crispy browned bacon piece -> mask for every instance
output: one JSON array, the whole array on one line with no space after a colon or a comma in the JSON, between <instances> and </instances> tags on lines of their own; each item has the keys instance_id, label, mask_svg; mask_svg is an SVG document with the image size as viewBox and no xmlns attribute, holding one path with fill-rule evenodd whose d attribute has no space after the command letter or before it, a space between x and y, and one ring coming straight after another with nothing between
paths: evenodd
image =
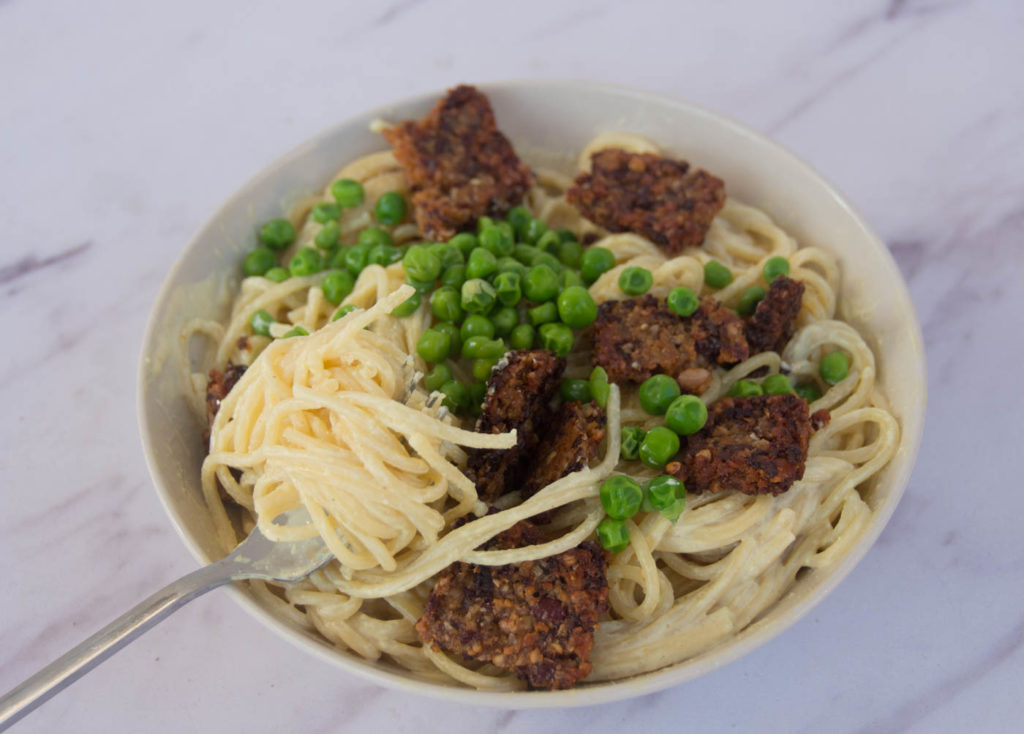
<instances>
[{"instance_id":1,"label":"crispy browned bacon piece","mask_svg":"<svg viewBox=\"0 0 1024 734\"><path fill-rule=\"evenodd\" d=\"M733 365L748 358L750 354L742 320L733 312L716 299L706 296L701 298L698 310L684 320L690 334L694 340L696 351L705 359L708 364Z\"/></svg>"},{"instance_id":2,"label":"crispy browned bacon piece","mask_svg":"<svg viewBox=\"0 0 1024 734\"><path fill-rule=\"evenodd\" d=\"M675 376L696 363L695 345L683 320L652 295L647 295L639 298L620 301L608 301L600 305L594 328L594 361L607 371L610 380L617 383L638 383L656 374L662 373Z\"/></svg>"},{"instance_id":3,"label":"crispy browned bacon piece","mask_svg":"<svg viewBox=\"0 0 1024 734\"><path fill-rule=\"evenodd\" d=\"M793 334L795 327L795 320L800 311L805 287L803 282L791 279L786 276L779 276L771 284L765 296L758 304L755 311L746 324L745 333L752 354L767 351L781 352Z\"/></svg>"},{"instance_id":4,"label":"crispy browned bacon piece","mask_svg":"<svg viewBox=\"0 0 1024 734\"><path fill-rule=\"evenodd\" d=\"M715 299L708 297L702 298L698 310L688 317L681 317L669 309L665 303L648 294L639 298L620 301L609 301L600 305L594 328L594 360L604 367L612 381L639 383L655 374L663 373L681 380L681 387L692 392L700 392L699 386L706 387L705 381L711 378L706 368L716 365L732 365L749 357L743 322L732 312ZM694 373L694 368L701 369L701 374Z\"/></svg>"},{"instance_id":5,"label":"crispy browned bacon piece","mask_svg":"<svg viewBox=\"0 0 1024 734\"><path fill-rule=\"evenodd\" d=\"M538 456L529 460L530 469L522 489L525 500L547 485L586 466L595 458L599 445L605 434L606 415L603 409L595 403L565 402L545 432L538 448Z\"/></svg>"},{"instance_id":6,"label":"crispy browned bacon piece","mask_svg":"<svg viewBox=\"0 0 1024 734\"><path fill-rule=\"evenodd\" d=\"M208 421L208 428L204 438L208 437L209 431L213 424L214 419L220 407L221 403L241 377L247 368L243 365L228 364L223 373L215 369L210 369L206 395L206 409Z\"/></svg>"},{"instance_id":7,"label":"crispy browned bacon piece","mask_svg":"<svg viewBox=\"0 0 1024 734\"><path fill-rule=\"evenodd\" d=\"M501 216L522 200L532 182L532 173L519 159L509 141L497 128L493 111L487 97L472 86L461 85L453 89L421 121L405 121L383 132L394 149L395 156L403 168L409 181L417 225L424 236L445 241L483 215Z\"/></svg>"},{"instance_id":8,"label":"crispy browned bacon piece","mask_svg":"<svg viewBox=\"0 0 1024 734\"><path fill-rule=\"evenodd\" d=\"M539 560L500 566L486 566L456 562L440 573L416 628L422 641L457 656L491 663L515 673L537 689L569 689L591 672L589 657L598 620L607 608L606 554L596 543L586 542L574 549ZM544 538L534 526L522 521L487 544L488 549L507 549L543 542Z\"/></svg>"},{"instance_id":9,"label":"crispy browned bacon piece","mask_svg":"<svg viewBox=\"0 0 1024 734\"><path fill-rule=\"evenodd\" d=\"M669 254L677 254L687 247L700 246L715 216L724 205L726 197L723 181L700 169L690 173L688 162L646 153L628 153L619 149L604 149L592 155L592 172L578 175L573 187L568 190L567 198L585 217L612 232L635 232L643 235L660 246Z\"/></svg>"},{"instance_id":10,"label":"crispy browned bacon piece","mask_svg":"<svg viewBox=\"0 0 1024 734\"><path fill-rule=\"evenodd\" d=\"M688 490L694 492L738 490L748 494L781 494L803 476L811 428L806 401L792 394L725 398L711 405L708 410L708 420L703 429L689 437L677 460L666 465L666 471L684 481Z\"/></svg>"},{"instance_id":11,"label":"crispy browned bacon piece","mask_svg":"<svg viewBox=\"0 0 1024 734\"><path fill-rule=\"evenodd\" d=\"M470 451L467 464L467 475L476 482L478 494L483 501L490 502L506 492L516 489L522 477L522 459L536 449L540 434L550 417L550 402L556 391L566 362L548 350L522 350L508 353L506 365L492 374L488 382L488 388L476 428L477 432L496 433L517 429L517 445L509 450L475 449Z\"/></svg>"}]
</instances>

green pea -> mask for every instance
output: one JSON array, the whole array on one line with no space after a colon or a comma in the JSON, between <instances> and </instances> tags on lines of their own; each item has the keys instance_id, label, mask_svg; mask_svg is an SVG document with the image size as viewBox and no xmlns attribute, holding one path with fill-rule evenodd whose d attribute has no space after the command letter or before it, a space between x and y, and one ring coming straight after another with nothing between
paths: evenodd
<instances>
[{"instance_id":1,"label":"green pea","mask_svg":"<svg viewBox=\"0 0 1024 734\"><path fill-rule=\"evenodd\" d=\"M356 207L363 202L365 197L364 187L358 181L351 179L340 179L332 183L331 192L340 207Z\"/></svg>"},{"instance_id":2,"label":"green pea","mask_svg":"<svg viewBox=\"0 0 1024 734\"><path fill-rule=\"evenodd\" d=\"M248 277L264 275L271 269L277 265L277 257L274 251L268 247L258 247L247 254L243 260L242 266L243 274Z\"/></svg>"},{"instance_id":3,"label":"green pea","mask_svg":"<svg viewBox=\"0 0 1024 734\"><path fill-rule=\"evenodd\" d=\"M450 341L450 355L457 355L461 350L462 341L459 329L455 324L446 321L442 321L432 325L434 330L448 334Z\"/></svg>"},{"instance_id":4,"label":"green pea","mask_svg":"<svg viewBox=\"0 0 1024 734\"><path fill-rule=\"evenodd\" d=\"M387 225L395 225L400 223L405 218L406 212L406 201L400 192L393 191L382 194L375 206L375 216L378 222Z\"/></svg>"},{"instance_id":5,"label":"green pea","mask_svg":"<svg viewBox=\"0 0 1024 734\"><path fill-rule=\"evenodd\" d=\"M402 259L403 268L409 277L424 282L435 282L442 272L442 263L438 256L422 245L413 245L407 249Z\"/></svg>"},{"instance_id":6,"label":"green pea","mask_svg":"<svg viewBox=\"0 0 1024 734\"><path fill-rule=\"evenodd\" d=\"M269 312L264 309L260 309L252 314L250 318L250 325L255 334L270 337L270 327L274 322L274 318Z\"/></svg>"},{"instance_id":7,"label":"green pea","mask_svg":"<svg viewBox=\"0 0 1024 734\"><path fill-rule=\"evenodd\" d=\"M447 358L450 352L451 344L450 336L446 332L433 329L427 329L422 333L417 342L417 352L425 361L433 363L438 363Z\"/></svg>"},{"instance_id":8,"label":"green pea","mask_svg":"<svg viewBox=\"0 0 1024 734\"><path fill-rule=\"evenodd\" d=\"M468 408L470 397L468 389L465 384L457 380L451 380L440 386L440 392L445 395L443 403L449 410L455 413L459 413L464 411Z\"/></svg>"},{"instance_id":9,"label":"green pea","mask_svg":"<svg viewBox=\"0 0 1024 734\"><path fill-rule=\"evenodd\" d=\"M699 307L699 298L692 290L686 287L680 286L673 289L669 294L667 300L667 305L672 311L681 316L687 317L696 312Z\"/></svg>"},{"instance_id":10,"label":"green pea","mask_svg":"<svg viewBox=\"0 0 1024 734\"><path fill-rule=\"evenodd\" d=\"M672 430L664 426L657 426L646 433L638 452L641 462L652 468L660 468L664 466L678 453L680 445L679 436Z\"/></svg>"},{"instance_id":11,"label":"green pea","mask_svg":"<svg viewBox=\"0 0 1024 734\"><path fill-rule=\"evenodd\" d=\"M741 295L737 305L737 312L742 315L750 315L754 313L759 302L765 297L766 293L765 289L760 286L755 285L746 289Z\"/></svg>"},{"instance_id":12,"label":"green pea","mask_svg":"<svg viewBox=\"0 0 1024 734\"><path fill-rule=\"evenodd\" d=\"M514 250L515 243L513 230L507 222L499 222L481 231L478 236L480 247L492 253L497 257L511 255Z\"/></svg>"},{"instance_id":13,"label":"green pea","mask_svg":"<svg viewBox=\"0 0 1024 734\"><path fill-rule=\"evenodd\" d=\"M536 302L543 302L553 299L558 293L559 280L556 273L549 265L543 264L531 267L523 280L523 292L527 299Z\"/></svg>"},{"instance_id":14,"label":"green pea","mask_svg":"<svg viewBox=\"0 0 1024 734\"><path fill-rule=\"evenodd\" d=\"M558 323L545 323L539 327L538 331L540 343L542 348L550 350L560 357L564 357L569 354L573 346L574 338L571 329L564 324Z\"/></svg>"},{"instance_id":15,"label":"green pea","mask_svg":"<svg viewBox=\"0 0 1024 734\"><path fill-rule=\"evenodd\" d=\"M731 271L723 264L715 260L712 260L704 265L704 282L710 287L718 289L723 288L731 283L733 279Z\"/></svg>"},{"instance_id":16,"label":"green pea","mask_svg":"<svg viewBox=\"0 0 1024 734\"><path fill-rule=\"evenodd\" d=\"M659 374L645 380L639 387L638 396L641 406L645 411L653 415L664 415L669 406L676 398L680 396L681 390L675 379L663 374Z\"/></svg>"},{"instance_id":17,"label":"green pea","mask_svg":"<svg viewBox=\"0 0 1024 734\"><path fill-rule=\"evenodd\" d=\"M516 235L519 239L523 239L527 227L532 219L530 211L525 206L516 206L511 209L507 216L507 220L512 226Z\"/></svg>"},{"instance_id":18,"label":"green pea","mask_svg":"<svg viewBox=\"0 0 1024 734\"><path fill-rule=\"evenodd\" d=\"M684 484L675 477L667 475L660 475L648 481L644 487L645 496L643 506L646 511L656 510L673 523L677 521L685 506L686 492Z\"/></svg>"},{"instance_id":19,"label":"green pea","mask_svg":"<svg viewBox=\"0 0 1024 734\"><path fill-rule=\"evenodd\" d=\"M494 307L496 300L496 293L492 285L485 280L477 278L465 280L461 288L461 306L467 313L485 315Z\"/></svg>"},{"instance_id":20,"label":"green pea","mask_svg":"<svg viewBox=\"0 0 1024 734\"><path fill-rule=\"evenodd\" d=\"M621 447L620 452L622 457L628 460L635 460L639 458L639 450L647 432L643 428L636 426L623 426L621 429Z\"/></svg>"},{"instance_id":21,"label":"green pea","mask_svg":"<svg viewBox=\"0 0 1024 734\"><path fill-rule=\"evenodd\" d=\"M294 227L289 220L282 218L270 220L264 223L260 229L259 234L260 240L269 248L280 251L286 248L295 240L296 232Z\"/></svg>"},{"instance_id":22,"label":"green pea","mask_svg":"<svg viewBox=\"0 0 1024 734\"><path fill-rule=\"evenodd\" d=\"M350 248L344 253L344 260L346 269L354 276L358 276L368 263L368 254L371 246L362 242Z\"/></svg>"},{"instance_id":23,"label":"green pea","mask_svg":"<svg viewBox=\"0 0 1024 734\"><path fill-rule=\"evenodd\" d=\"M562 399L568 402L581 402L585 403L591 401L591 395L588 381L581 379L570 379L561 381L560 392Z\"/></svg>"},{"instance_id":24,"label":"green pea","mask_svg":"<svg viewBox=\"0 0 1024 734\"><path fill-rule=\"evenodd\" d=\"M547 230L547 225L543 220L536 218L531 218L530 222L526 225L521 239L531 245L535 245Z\"/></svg>"},{"instance_id":25,"label":"green pea","mask_svg":"<svg viewBox=\"0 0 1024 734\"><path fill-rule=\"evenodd\" d=\"M491 217L487 216L480 216L477 221L477 235L481 234L485 229L493 228L496 223Z\"/></svg>"},{"instance_id":26,"label":"green pea","mask_svg":"<svg viewBox=\"0 0 1024 734\"><path fill-rule=\"evenodd\" d=\"M315 249L311 247L303 247L297 252L293 256L289 263L289 270L292 276L298 277L311 275L321 271L323 267L323 263L320 253Z\"/></svg>"},{"instance_id":27,"label":"green pea","mask_svg":"<svg viewBox=\"0 0 1024 734\"><path fill-rule=\"evenodd\" d=\"M393 240L390 234L385 230L378 227L368 227L360 232L357 238L357 245L366 245L368 248L377 245L393 245Z\"/></svg>"},{"instance_id":28,"label":"green pea","mask_svg":"<svg viewBox=\"0 0 1024 734\"><path fill-rule=\"evenodd\" d=\"M560 289L564 290L571 287L583 285L583 280L578 271L567 268L560 273L559 278L559 283Z\"/></svg>"},{"instance_id":29,"label":"green pea","mask_svg":"<svg viewBox=\"0 0 1024 734\"><path fill-rule=\"evenodd\" d=\"M453 375L451 370L445 363L437 363L423 379L425 389L430 392L439 390L441 386L453 379Z\"/></svg>"},{"instance_id":30,"label":"green pea","mask_svg":"<svg viewBox=\"0 0 1024 734\"><path fill-rule=\"evenodd\" d=\"M540 250L557 256L558 250L561 240L556 231L548 230L541 235L538 239L535 246Z\"/></svg>"},{"instance_id":31,"label":"green pea","mask_svg":"<svg viewBox=\"0 0 1024 734\"><path fill-rule=\"evenodd\" d=\"M491 339L485 336L471 336L464 339L462 350L462 356L468 358L474 359L483 358L496 359L502 357L507 350L505 343L500 339Z\"/></svg>"},{"instance_id":32,"label":"green pea","mask_svg":"<svg viewBox=\"0 0 1024 734\"><path fill-rule=\"evenodd\" d=\"M431 310L434 316L441 321L457 321L461 320L463 313L460 303L461 297L457 289L451 286L442 286L433 292L430 297L430 302Z\"/></svg>"},{"instance_id":33,"label":"green pea","mask_svg":"<svg viewBox=\"0 0 1024 734\"><path fill-rule=\"evenodd\" d=\"M274 266L264 273L264 277L276 283L282 282L290 277L290 272L286 269L278 266Z\"/></svg>"},{"instance_id":34,"label":"green pea","mask_svg":"<svg viewBox=\"0 0 1024 734\"><path fill-rule=\"evenodd\" d=\"M455 265L465 265L465 258L463 254L457 247L445 242L428 244L427 249L438 257L441 262L443 270Z\"/></svg>"},{"instance_id":35,"label":"green pea","mask_svg":"<svg viewBox=\"0 0 1024 734\"><path fill-rule=\"evenodd\" d=\"M732 386L726 394L730 397L749 397L763 395L763 390L759 384L751 380L741 379Z\"/></svg>"},{"instance_id":36,"label":"green pea","mask_svg":"<svg viewBox=\"0 0 1024 734\"><path fill-rule=\"evenodd\" d=\"M333 250L333 251L329 258L328 265L330 269L347 269L346 259L348 253L352 248L348 246L340 246Z\"/></svg>"},{"instance_id":37,"label":"green pea","mask_svg":"<svg viewBox=\"0 0 1024 734\"><path fill-rule=\"evenodd\" d=\"M352 292L355 282L353 276L346 270L334 270L327 274L321 283L321 288L326 299L332 304L337 305Z\"/></svg>"},{"instance_id":38,"label":"green pea","mask_svg":"<svg viewBox=\"0 0 1024 734\"><path fill-rule=\"evenodd\" d=\"M495 328L493 322L485 316L473 314L467 317L463 323L460 332L462 340L465 341L474 336L481 336L489 339L495 336Z\"/></svg>"},{"instance_id":39,"label":"green pea","mask_svg":"<svg viewBox=\"0 0 1024 734\"><path fill-rule=\"evenodd\" d=\"M353 304L349 304L339 307L332 317L331 321L337 321L350 313L359 309L359 307Z\"/></svg>"},{"instance_id":40,"label":"green pea","mask_svg":"<svg viewBox=\"0 0 1024 734\"><path fill-rule=\"evenodd\" d=\"M494 334L499 337L504 337L510 334L512 330L518 323L518 313L514 308L508 307L503 307L491 314L491 319L494 325Z\"/></svg>"},{"instance_id":41,"label":"green pea","mask_svg":"<svg viewBox=\"0 0 1024 734\"><path fill-rule=\"evenodd\" d=\"M609 250L599 247L591 247L583 252L580 269L585 283L589 285L596 281L601 275L611 269L615 266L615 258L613 253Z\"/></svg>"},{"instance_id":42,"label":"green pea","mask_svg":"<svg viewBox=\"0 0 1024 734\"><path fill-rule=\"evenodd\" d=\"M463 254L464 257L468 257L471 253L479 244L476 236L471 233L459 233L452 237L447 243L454 246Z\"/></svg>"},{"instance_id":43,"label":"green pea","mask_svg":"<svg viewBox=\"0 0 1024 734\"><path fill-rule=\"evenodd\" d=\"M406 317L415 313L421 304L422 299L421 294L417 291L412 294L408 299L397 306L392 310L391 315L398 317Z\"/></svg>"},{"instance_id":44,"label":"green pea","mask_svg":"<svg viewBox=\"0 0 1024 734\"><path fill-rule=\"evenodd\" d=\"M518 272L502 272L497 274L493 283L498 300L507 307L512 307L517 305L522 297L521 278Z\"/></svg>"},{"instance_id":45,"label":"green pea","mask_svg":"<svg viewBox=\"0 0 1024 734\"><path fill-rule=\"evenodd\" d=\"M556 274L560 272L565 268L555 256L550 253L544 252L540 252L534 259L533 266L545 265L551 268Z\"/></svg>"},{"instance_id":46,"label":"green pea","mask_svg":"<svg viewBox=\"0 0 1024 734\"><path fill-rule=\"evenodd\" d=\"M510 346L514 349L519 350L523 350L532 348L535 335L535 331L533 326L529 324L518 324L512 331L509 337Z\"/></svg>"},{"instance_id":47,"label":"green pea","mask_svg":"<svg viewBox=\"0 0 1024 734\"><path fill-rule=\"evenodd\" d=\"M606 370L600 366L595 366L592 371L589 377L589 387L594 401L601 407L605 409L610 392L610 389Z\"/></svg>"},{"instance_id":48,"label":"green pea","mask_svg":"<svg viewBox=\"0 0 1024 734\"><path fill-rule=\"evenodd\" d=\"M788 276L790 269L789 261L785 258L780 256L775 256L768 259L765 263L762 270L763 275L766 282L770 283L780 276Z\"/></svg>"},{"instance_id":49,"label":"green pea","mask_svg":"<svg viewBox=\"0 0 1024 734\"><path fill-rule=\"evenodd\" d=\"M594 322L597 316L597 307L588 290L581 286L570 286L562 291L558 296L557 301L558 314L563 323L575 329L581 329Z\"/></svg>"},{"instance_id":50,"label":"green pea","mask_svg":"<svg viewBox=\"0 0 1024 734\"><path fill-rule=\"evenodd\" d=\"M597 527L596 532L598 540L603 548L612 553L618 553L629 547L629 531L624 520L617 520L607 516Z\"/></svg>"},{"instance_id":51,"label":"green pea","mask_svg":"<svg viewBox=\"0 0 1024 734\"><path fill-rule=\"evenodd\" d=\"M294 326L292 329L283 334L281 338L288 338L300 336L308 336L309 332L301 326Z\"/></svg>"},{"instance_id":52,"label":"green pea","mask_svg":"<svg viewBox=\"0 0 1024 734\"><path fill-rule=\"evenodd\" d=\"M547 302L535 307L529 308L526 312L528 322L535 327L544 324L552 323L558 321L558 309L554 302Z\"/></svg>"},{"instance_id":53,"label":"green pea","mask_svg":"<svg viewBox=\"0 0 1024 734\"><path fill-rule=\"evenodd\" d=\"M600 487L599 494L602 505L609 517L619 520L623 520L631 518L639 511L644 495L642 487L636 480L624 475L613 475L604 481Z\"/></svg>"},{"instance_id":54,"label":"green pea","mask_svg":"<svg viewBox=\"0 0 1024 734\"><path fill-rule=\"evenodd\" d=\"M367 260L368 264L376 264L386 267L401 260L403 256L401 250L397 247L390 245L379 244L371 247L367 254Z\"/></svg>"},{"instance_id":55,"label":"green pea","mask_svg":"<svg viewBox=\"0 0 1024 734\"><path fill-rule=\"evenodd\" d=\"M650 271L640 267L632 266L624 269L620 272L618 283L620 289L624 294L635 296L644 294L649 290L653 284L653 277Z\"/></svg>"},{"instance_id":56,"label":"green pea","mask_svg":"<svg viewBox=\"0 0 1024 734\"><path fill-rule=\"evenodd\" d=\"M574 241L578 241L578 237L573 231L569 229L564 228L557 230L559 235L563 242Z\"/></svg>"},{"instance_id":57,"label":"green pea","mask_svg":"<svg viewBox=\"0 0 1024 734\"><path fill-rule=\"evenodd\" d=\"M460 290L466 279L466 269L465 265L454 265L445 269L441 276L441 284L445 286L450 286Z\"/></svg>"},{"instance_id":58,"label":"green pea","mask_svg":"<svg viewBox=\"0 0 1024 734\"><path fill-rule=\"evenodd\" d=\"M831 352L822 359L819 368L819 373L822 379L830 385L834 385L846 378L849 366L847 356L841 351L837 350Z\"/></svg>"},{"instance_id":59,"label":"green pea","mask_svg":"<svg viewBox=\"0 0 1024 734\"><path fill-rule=\"evenodd\" d=\"M761 386L764 393L770 395L794 394L795 390L787 377L781 374L775 374L767 377L762 381Z\"/></svg>"},{"instance_id":60,"label":"green pea","mask_svg":"<svg viewBox=\"0 0 1024 734\"><path fill-rule=\"evenodd\" d=\"M510 256L503 256L497 260L497 273L503 273L510 272L515 273L521 278L524 276L528 269L525 265L514 258Z\"/></svg>"},{"instance_id":61,"label":"green pea","mask_svg":"<svg viewBox=\"0 0 1024 734\"><path fill-rule=\"evenodd\" d=\"M814 402L822 397L822 394L816 385L809 383L800 385L795 388L795 393L800 397L809 403Z\"/></svg>"},{"instance_id":62,"label":"green pea","mask_svg":"<svg viewBox=\"0 0 1024 734\"><path fill-rule=\"evenodd\" d=\"M471 404L470 408L474 413L479 414L483 402L486 396L487 389L487 385L485 381L476 380L469 385L469 392Z\"/></svg>"},{"instance_id":63,"label":"green pea","mask_svg":"<svg viewBox=\"0 0 1024 734\"><path fill-rule=\"evenodd\" d=\"M319 202L312 207L311 214L311 218L316 222L323 224L338 220L340 213L340 209L337 204L330 202Z\"/></svg>"},{"instance_id":64,"label":"green pea","mask_svg":"<svg viewBox=\"0 0 1024 734\"><path fill-rule=\"evenodd\" d=\"M337 221L331 221L323 226L314 238L314 244L319 248L323 250L327 250L338 244L340 236L340 227Z\"/></svg>"},{"instance_id":65,"label":"green pea","mask_svg":"<svg viewBox=\"0 0 1024 734\"><path fill-rule=\"evenodd\" d=\"M580 267L583 256L583 248L581 244L574 239L570 240L566 240L562 239L558 245L557 254L558 259L567 267L577 269Z\"/></svg>"},{"instance_id":66,"label":"green pea","mask_svg":"<svg viewBox=\"0 0 1024 734\"><path fill-rule=\"evenodd\" d=\"M539 255L543 254L533 246L520 243L515 245L513 253L513 257L520 262L529 267L533 265L535 260Z\"/></svg>"},{"instance_id":67,"label":"green pea","mask_svg":"<svg viewBox=\"0 0 1024 734\"><path fill-rule=\"evenodd\" d=\"M500 358L478 358L473 360L471 371L476 380L484 381L488 380L494 367Z\"/></svg>"},{"instance_id":68,"label":"green pea","mask_svg":"<svg viewBox=\"0 0 1024 734\"><path fill-rule=\"evenodd\" d=\"M414 287L419 292L425 295L434 290L436 284L436 280L418 280L412 277L407 274L405 278L405 282Z\"/></svg>"},{"instance_id":69,"label":"green pea","mask_svg":"<svg viewBox=\"0 0 1024 734\"><path fill-rule=\"evenodd\" d=\"M486 278L497 270L497 257L489 250L480 247L471 252L466 265L466 274L467 278Z\"/></svg>"},{"instance_id":70,"label":"green pea","mask_svg":"<svg viewBox=\"0 0 1024 734\"><path fill-rule=\"evenodd\" d=\"M706 405L699 397L692 395L680 395L671 402L665 414L665 424L679 435L691 435L703 428L706 423L708 414Z\"/></svg>"}]
</instances>

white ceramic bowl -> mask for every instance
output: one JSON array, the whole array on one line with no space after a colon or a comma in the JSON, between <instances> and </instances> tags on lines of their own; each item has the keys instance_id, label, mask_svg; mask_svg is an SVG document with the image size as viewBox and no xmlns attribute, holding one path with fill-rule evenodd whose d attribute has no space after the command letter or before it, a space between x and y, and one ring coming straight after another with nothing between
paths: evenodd
<instances>
[{"instance_id":1,"label":"white ceramic bowl","mask_svg":"<svg viewBox=\"0 0 1024 734\"><path fill-rule=\"evenodd\" d=\"M641 91L595 83L568 81L530 81L482 85L495 107L500 126L527 161L541 152L563 153L572 161L586 141L601 131L618 130L641 134L725 180L729 194L763 209L800 242L825 248L838 255L842 270L842 314L866 335L878 358L878 381L902 427L900 447L890 464L876 478L867 498L874 510L872 524L851 553L834 568L808 574L762 619L726 643L675 666L622 681L581 686L573 691L490 693L419 681L395 666L367 662L336 649L317 636L297 628L238 588L231 592L246 609L287 640L351 673L388 687L466 703L522 708L587 705L632 697L670 687L722 666L763 644L802 617L849 573L881 533L908 483L924 423L926 377L920 329L904 282L887 248L840 194L809 166L764 136L725 118L685 103ZM182 325L193 316L226 315L226 295L237 280L238 263L252 244L256 223L282 214L298 197L319 191L344 162L387 146L384 140L367 129L373 118L396 120L421 117L444 92L435 92L395 103L341 122L268 165L224 204L191 240L168 276L154 306L144 343L139 382L139 405L142 440L156 488L179 533L198 560L205 564L222 556L200 495L201 429L183 397L178 341Z\"/></svg>"}]
</instances>

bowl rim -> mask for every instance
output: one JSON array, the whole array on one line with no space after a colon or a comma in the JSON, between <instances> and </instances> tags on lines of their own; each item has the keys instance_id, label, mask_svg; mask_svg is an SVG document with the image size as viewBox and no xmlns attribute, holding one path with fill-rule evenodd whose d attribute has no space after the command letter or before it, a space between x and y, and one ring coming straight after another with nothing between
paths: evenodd
<instances>
[{"instance_id":1,"label":"bowl rim","mask_svg":"<svg viewBox=\"0 0 1024 734\"><path fill-rule=\"evenodd\" d=\"M876 509L874 522L851 549L808 596L779 617L748 626L730 641L668 667L625 679L604 682L565 691L522 691L492 692L428 682L392 672L330 648L283 624L235 584L228 591L241 607L284 640L353 676L396 690L456 703L515 709L526 709L585 706L620 701L670 688L720 668L757 649L797 623L818 604L857 566L885 529L906 490L917 459L924 428L927 398L927 374L920 322L904 278L887 246L840 190L800 156L759 131L722 114L666 94L625 85L585 79L520 79L475 83L484 93L539 89L554 92L571 87L673 109L705 119L791 159L806 177L830 196L880 252L884 266L894 272L901 287L898 297L904 302L921 390L920 412L901 418L901 444L907 448L903 471L892 479L893 488L885 503ZM159 473L148 426L145 387L151 347L157 336L158 315L166 308L183 262L182 254L190 250L198 238L215 224L224 208L251 195L251 191L308 148L333 137L362 117L387 117L392 108L427 105L445 94L444 89L406 96L350 116L309 137L261 167L211 213L189 239L165 277L151 308L143 338L137 376L137 414L144 457L158 497L180 538L195 559L204 565L218 559L209 559L178 518Z\"/></svg>"}]
</instances>

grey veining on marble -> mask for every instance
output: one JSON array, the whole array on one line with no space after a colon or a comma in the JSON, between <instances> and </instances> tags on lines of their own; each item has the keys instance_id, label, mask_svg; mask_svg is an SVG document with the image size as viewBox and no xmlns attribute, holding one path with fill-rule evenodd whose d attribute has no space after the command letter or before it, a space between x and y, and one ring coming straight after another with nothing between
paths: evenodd
<instances>
[{"instance_id":1,"label":"grey veining on marble","mask_svg":"<svg viewBox=\"0 0 1024 734\"><path fill-rule=\"evenodd\" d=\"M163 4L5 0L0 7L0 313L8 335L0 359L0 473L0 570L8 581L0 606L0 689L7 689L163 584L195 567L150 488L135 420L135 373L146 314L181 245L216 206L268 160L342 117L405 95L468 81L532 77L593 78L648 88L693 101L765 131L813 164L851 199L889 244L908 282L924 328L929 361L930 405L921 457L904 500L880 541L845 582L805 619L765 647L705 678L643 699L569 712L522 712L460 708L376 688L288 647L224 596L204 597L21 722L18 732L542 731L1024 732L1024 496L1018 468L1024 395L1016 368L1024 361L1024 6L1017 2L918 1L741 3L479 2L456 0L218 4L189 0Z\"/></svg>"}]
</instances>

